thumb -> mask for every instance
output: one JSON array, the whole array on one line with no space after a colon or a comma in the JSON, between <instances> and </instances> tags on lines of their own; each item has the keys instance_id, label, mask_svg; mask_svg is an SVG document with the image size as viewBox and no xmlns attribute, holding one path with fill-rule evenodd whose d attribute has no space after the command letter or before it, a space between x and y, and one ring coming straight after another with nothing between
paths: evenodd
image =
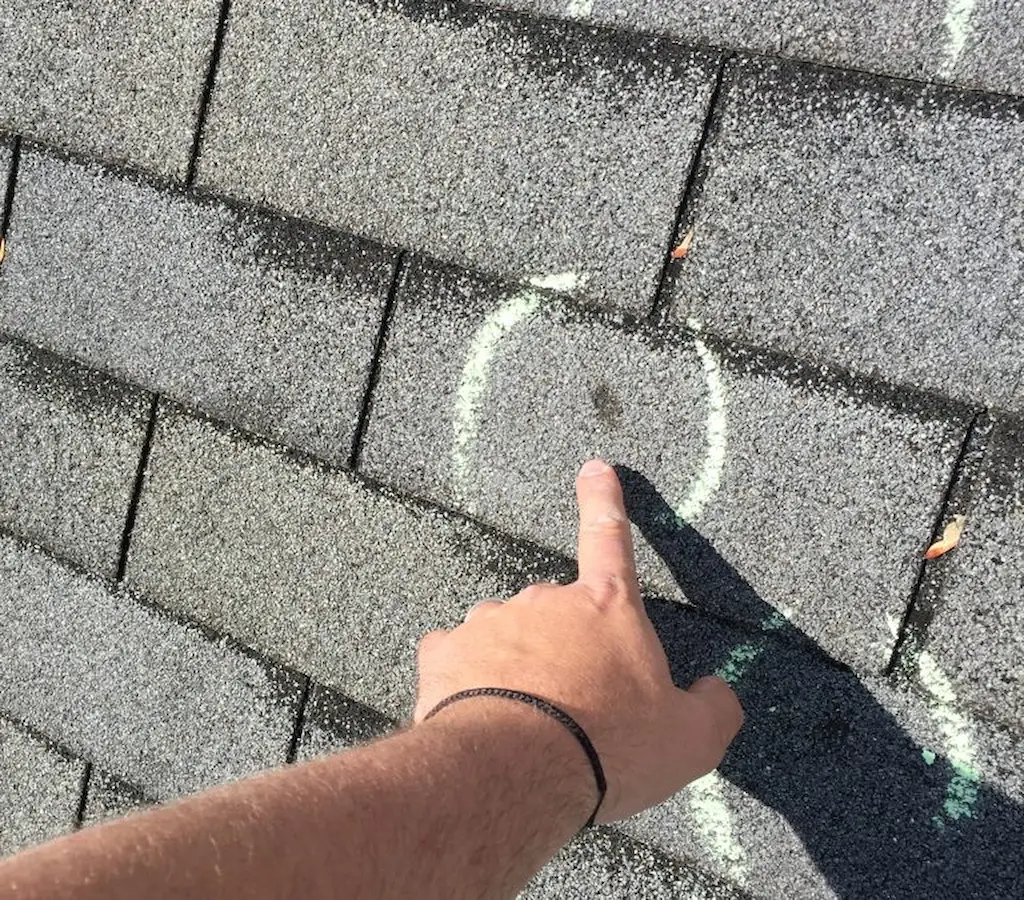
<instances>
[{"instance_id":1,"label":"thumb","mask_svg":"<svg viewBox=\"0 0 1024 900\"><path fill-rule=\"evenodd\" d=\"M686 769L685 778L690 781L710 772L720 764L729 746L743 725L744 713L737 695L722 678L709 676L697 680L687 691L679 690L676 721Z\"/></svg>"}]
</instances>

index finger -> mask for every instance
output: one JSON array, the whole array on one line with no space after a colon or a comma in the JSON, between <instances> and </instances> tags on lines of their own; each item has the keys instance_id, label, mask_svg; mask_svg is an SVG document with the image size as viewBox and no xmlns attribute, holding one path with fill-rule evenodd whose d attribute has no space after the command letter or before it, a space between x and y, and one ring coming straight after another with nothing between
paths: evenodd
<instances>
[{"instance_id":1,"label":"index finger","mask_svg":"<svg viewBox=\"0 0 1024 900\"><path fill-rule=\"evenodd\" d=\"M601 460L589 460L581 469L576 482L580 521L579 526L578 560L580 581L602 589L618 583L632 590L636 590L637 580L630 524L624 505L621 486L614 470Z\"/></svg>"}]
</instances>

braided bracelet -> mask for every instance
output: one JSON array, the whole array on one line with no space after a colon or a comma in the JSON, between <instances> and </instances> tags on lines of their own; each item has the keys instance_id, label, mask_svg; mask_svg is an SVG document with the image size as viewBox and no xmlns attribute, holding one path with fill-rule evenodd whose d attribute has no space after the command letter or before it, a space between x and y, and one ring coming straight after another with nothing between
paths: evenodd
<instances>
[{"instance_id":1,"label":"braided bracelet","mask_svg":"<svg viewBox=\"0 0 1024 900\"><path fill-rule=\"evenodd\" d=\"M485 687L464 690L451 695L440 702L424 717L424 722L446 707L460 700L481 696L494 696L531 705L559 722L571 732L583 749L592 767L598 790L598 801L592 814L583 827L588 827L593 825L606 793L607 783L599 757L592 743L580 725L570 716L562 710L542 698L526 692L495 687Z\"/></svg>"}]
</instances>

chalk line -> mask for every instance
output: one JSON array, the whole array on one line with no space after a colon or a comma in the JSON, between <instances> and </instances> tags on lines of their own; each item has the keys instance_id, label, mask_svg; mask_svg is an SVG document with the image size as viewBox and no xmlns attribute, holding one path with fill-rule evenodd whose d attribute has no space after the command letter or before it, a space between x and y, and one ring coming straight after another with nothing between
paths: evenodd
<instances>
[{"instance_id":1,"label":"chalk line","mask_svg":"<svg viewBox=\"0 0 1024 900\"><path fill-rule=\"evenodd\" d=\"M974 31L972 17L978 0L947 0L946 12L943 21L947 34L944 50L944 58L938 72L938 78L951 79L968 40Z\"/></svg>"}]
</instances>

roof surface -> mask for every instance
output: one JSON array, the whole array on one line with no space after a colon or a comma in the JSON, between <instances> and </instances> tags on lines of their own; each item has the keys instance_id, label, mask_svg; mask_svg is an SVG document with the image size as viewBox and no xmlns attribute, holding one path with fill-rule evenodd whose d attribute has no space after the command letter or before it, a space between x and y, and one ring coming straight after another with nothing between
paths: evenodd
<instances>
[{"instance_id":1,"label":"roof surface","mask_svg":"<svg viewBox=\"0 0 1024 900\"><path fill-rule=\"evenodd\" d=\"M0 853L264 768L348 746L395 728L411 713L416 640L427 629L454 624L477 599L509 595L533 580L573 577L575 467L594 454L618 464L635 530L646 602L680 685L717 671L740 692L748 722L719 770L642 816L580 836L532 882L529 898L1024 898L1024 244L1024 3L702 3L520 0L482 5L418 1L106 3L102 12L17 0L0 11L0 206L6 246L0 285ZM923 552L958 514L967 517L959 548L927 562Z\"/></svg>"}]
</instances>

